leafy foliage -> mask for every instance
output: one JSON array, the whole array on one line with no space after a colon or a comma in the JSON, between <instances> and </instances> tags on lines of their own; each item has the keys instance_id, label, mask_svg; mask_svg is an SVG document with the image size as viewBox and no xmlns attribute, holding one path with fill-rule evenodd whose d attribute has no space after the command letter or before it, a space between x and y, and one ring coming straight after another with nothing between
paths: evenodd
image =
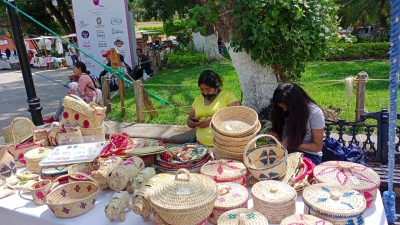
<instances>
[{"instance_id":1,"label":"leafy foliage","mask_svg":"<svg viewBox=\"0 0 400 225\"><path fill-rule=\"evenodd\" d=\"M378 43L359 43L355 44L343 43L339 43L333 44L332 52L328 54L326 60L336 61L339 60L356 60L372 58L375 59L388 59L389 46L390 48L389 42L380 42Z\"/></svg>"},{"instance_id":2,"label":"leafy foliage","mask_svg":"<svg viewBox=\"0 0 400 225\"><path fill-rule=\"evenodd\" d=\"M178 32L184 30L186 27L182 21L183 20L175 20L173 21L165 21L163 24L164 33L168 36L170 36L174 35L175 32Z\"/></svg>"},{"instance_id":3,"label":"leafy foliage","mask_svg":"<svg viewBox=\"0 0 400 225\"><path fill-rule=\"evenodd\" d=\"M167 54L163 56L167 59L167 63L175 67L184 67L189 66L204 65L205 63L208 59L207 55L199 53L196 53L192 54L188 52L185 52L181 53Z\"/></svg>"},{"instance_id":4,"label":"leafy foliage","mask_svg":"<svg viewBox=\"0 0 400 225\"><path fill-rule=\"evenodd\" d=\"M160 35L164 34L164 31L163 26L142 26L144 27L139 27L139 30L145 30L149 31L158 32L156 33L150 34L153 35Z\"/></svg>"},{"instance_id":5,"label":"leafy foliage","mask_svg":"<svg viewBox=\"0 0 400 225\"><path fill-rule=\"evenodd\" d=\"M176 14L181 18L185 17L188 11L189 0L176 0L172 1L160 0L154 1L156 0L142 0L139 4L141 8L145 9L143 13L143 15L144 19L148 21L153 19L155 20L159 20L163 21L172 20Z\"/></svg>"}]
</instances>

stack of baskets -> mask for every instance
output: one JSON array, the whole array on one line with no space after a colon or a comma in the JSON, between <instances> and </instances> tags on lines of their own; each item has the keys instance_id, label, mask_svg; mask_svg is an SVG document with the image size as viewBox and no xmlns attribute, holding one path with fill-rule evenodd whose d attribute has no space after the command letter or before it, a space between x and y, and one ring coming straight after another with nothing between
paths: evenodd
<instances>
[{"instance_id":1,"label":"stack of baskets","mask_svg":"<svg viewBox=\"0 0 400 225\"><path fill-rule=\"evenodd\" d=\"M235 106L222 109L215 113L211 121L210 125L214 135L213 141L214 153L214 157L217 159L231 159L243 162L243 152L245 147L251 139L252 140L257 134L261 127L257 113L253 110L247 107L241 106Z\"/></svg>"}]
</instances>

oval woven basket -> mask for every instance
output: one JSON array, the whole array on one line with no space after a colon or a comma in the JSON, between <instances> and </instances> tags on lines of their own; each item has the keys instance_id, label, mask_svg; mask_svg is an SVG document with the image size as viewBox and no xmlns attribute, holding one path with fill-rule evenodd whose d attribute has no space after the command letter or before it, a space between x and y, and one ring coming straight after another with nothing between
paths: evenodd
<instances>
[{"instance_id":1,"label":"oval woven basket","mask_svg":"<svg viewBox=\"0 0 400 225\"><path fill-rule=\"evenodd\" d=\"M286 173L287 165L286 159L288 154L288 152L275 137L267 134L263 134L257 136L251 140L245 148L243 156L243 161L246 166L255 179L260 180L278 180L284 177ZM268 137L273 139L277 144L272 144L262 145L255 148L249 150L250 147L257 139L265 137L264 138Z\"/></svg>"},{"instance_id":2,"label":"oval woven basket","mask_svg":"<svg viewBox=\"0 0 400 225\"><path fill-rule=\"evenodd\" d=\"M238 161L232 160L217 160L213 161L210 161L201 167L200 173L208 176L214 179L218 183L232 182L240 184L246 186L247 169L244 164Z\"/></svg>"},{"instance_id":3,"label":"oval woven basket","mask_svg":"<svg viewBox=\"0 0 400 225\"><path fill-rule=\"evenodd\" d=\"M280 224L281 225L295 225L293 224L300 225L333 225L333 224L329 222L311 215L299 214L295 214L297 215L292 215L290 216L285 218Z\"/></svg>"},{"instance_id":4,"label":"oval woven basket","mask_svg":"<svg viewBox=\"0 0 400 225\"><path fill-rule=\"evenodd\" d=\"M256 211L251 209L240 208L238 209L234 209L227 212L226 212L219 217L218 221L218 225L267 225L269 224L267 218L260 213Z\"/></svg>"},{"instance_id":5,"label":"oval woven basket","mask_svg":"<svg viewBox=\"0 0 400 225\"><path fill-rule=\"evenodd\" d=\"M227 152L222 149L218 148L219 147L214 147L213 156L214 154L214 159L219 160L223 159L228 160L236 160L238 161L243 162L243 154L235 154L231 152ZM229 155L224 155L227 154Z\"/></svg>"},{"instance_id":6,"label":"oval woven basket","mask_svg":"<svg viewBox=\"0 0 400 225\"><path fill-rule=\"evenodd\" d=\"M177 171L181 169L185 169L189 171L191 173L200 173L201 168L203 164L207 162L204 162L204 163L197 165L193 167L185 168L174 169L172 168L166 168L155 164L155 168L156 168L162 173L176 174Z\"/></svg>"},{"instance_id":7,"label":"oval woven basket","mask_svg":"<svg viewBox=\"0 0 400 225\"><path fill-rule=\"evenodd\" d=\"M179 225L197 225L211 214L215 201L218 196L218 188L216 182L206 176L198 174L190 174L186 169L181 169L176 172L175 177L166 177L155 184L152 188L149 197L151 206L153 207L163 220L170 224Z\"/></svg>"},{"instance_id":8,"label":"oval woven basket","mask_svg":"<svg viewBox=\"0 0 400 225\"><path fill-rule=\"evenodd\" d=\"M78 164L74 164L68 167L68 174L70 174L70 179L72 179L74 181L88 181L90 180L88 177L80 175L82 173L88 175L86 176L90 176L91 172L98 169L100 165L99 164L91 163L80 163Z\"/></svg>"},{"instance_id":9,"label":"oval woven basket","mask_svg":"<svg viewBox=\"0 0 400 225\"><path fill-rule=\"evenodd\" d=\"M224 135L231 136L236 137L234 136L239 136L250 132L257 126L258 120L258 114L254 110L244 106L235 106L233 107L229 107L221 109L214 114L211 121L216 131Z\"/></svg>"},{"instance_id":10,"label":"oval woven basket","mask_svg":"<svg viewBox=\"0 0 400 225\"><path fill-rule=\"evenodd\" d=\"M215 129L213 124L211 123L210 122L210 127L214 135L215 138L216 136L219 140L220 139L227 141L231 141L233 139L241 142L248 141L255 137L261 128L261 124L262 123L258 122L255 128L248 133L242 135L232 136L225 135L220 133Z\"/></svg>"},{"instance_id":11,"label":"oval woven basket","mask_svg":"<svg viewBox=\"0 0 400 225\"><path fill-rule=\"evenodd\" d=\"M166 164L177 165L182 164L195 163L203 159L208 153L209 149L207 146L195 144L193 143L186 143L188 144L178 145L172 145L167 147L167 149L170 154L172 153L176 156L179 154L183 154L184 150L186 153L185 155L192 157L191 158L184 161L171 160L169 162L162 159L161 154L163 154L164 153L158 154L156 155L155 160L157 162L161 162ZM183 149L188 148L188 151Z\"/></svg>"},{"instance_id":12,"label":"oval woven basket","mask_svg":"<svg viewBox=\"0 0 400 225\"><path fill-rule=\"evenodd\" d=\"M42 168L39 164L39 163L46 155L52 151L52 149L44 148L45 147L40 147L31 150L25 153L24 156L28 170L29 170L36 174L40 174Z\"/></svg>"}]
</instances>

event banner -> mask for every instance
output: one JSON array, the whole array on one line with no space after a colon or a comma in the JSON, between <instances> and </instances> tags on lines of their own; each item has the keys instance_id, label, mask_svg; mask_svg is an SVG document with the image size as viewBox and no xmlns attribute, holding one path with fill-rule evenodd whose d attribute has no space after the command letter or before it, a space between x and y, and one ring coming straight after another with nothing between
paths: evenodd
<instances>
[{"instance_id":1,"label":"event banner","mask_svg":"<svg viewBox=\"0 0 400 225\"><path fill-rule=\"evenodd\" d=\"M117 48L120 54L124 55L126 64L132 65L130 42L129 33L128 31L129 27L128 22L129 20L127 8L127 0L72 0L73 11L74 15L78 47L104 64L107 64L107 60L101 55L112 48ZM92 75L98 76L103 69L103 67L88 57L81 53L80 57L80 61L84 62Z\"/></svg>"}]
</instances>

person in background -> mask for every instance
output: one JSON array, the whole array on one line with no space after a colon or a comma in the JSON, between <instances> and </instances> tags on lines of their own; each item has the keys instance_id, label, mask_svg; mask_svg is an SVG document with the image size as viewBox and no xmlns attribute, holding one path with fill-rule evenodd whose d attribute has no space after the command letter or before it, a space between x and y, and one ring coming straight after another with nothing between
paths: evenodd
<instances>
[{"instance_id":1,"label":"person in background","mask_svg":"<svg viewBox=\"0 0 400 225\"><path fill-rule=\"evenodd\" d=\"M68 47L68 48L72 62L73 65L71 66L74 68L75 63L79 61L78 59L78 55L79 56L77 51L76 50L73 46L69 44ZM74 44L74 40L72 39L71 38L71 43Z\"/></svg>"},{"instance_id":2,"label":"person in background","mask_svg":"<svg viewBox=\"0 0 400 225\"><path fill-rule=\"evenodd\" d=\"M28 61L30 65L31 68L33 68L33 65L32 60L34 57L34 53L33 52L29 50L28 53Z\"/></svg>"},{"instance_id":3,"label":"person in background","mask_svg":"<svg viewBox=\"0 0 400 225\"><path fill-rule=\"evenodd\" d=\"M143 70L145 70L149 77L150 76L153 74L153 70L151 69L151 65L149 60L147 56L143 55L143 50L139 48L135 50L138 58L138 66L137 64L134 68L134 71L132 77L135 80L139 79L143 77Z\"/></svg>"},{"instance_id":4,"label":"person in background","mask_svg":"<svg viewBox=\"0 0 400 225\"><path fill-rule=\"evenodd\" d=\"M299 151L306 157L310 159L317 165L321 163L322 159L323 136L323 132L325 125L324 115L321 109L315 101L309 97L307 93L299 86L293 83L286 83L278 85L275 90L272 99L272 105L271 116L272 128L270 134L281 140L282 144L290 153Z\"/></svg>"},{"instance_id":5,"label":"person in background","mask_svg":"<svg viewBox=\"0 0 400 225\"><path fill-rule=\"evenodd\" d=\"M191 128L197 128L196 133L196 138L198 143L209 146L213 145L212 138L213 140L213 135L212 131L210 127L210 123L213 115L219 110L223 108L234 106L239 106L240 103L233 93L223 90L222 91L223 82L220 76L215 72L211 70L204 70L200 75L198 81L198 85L202 94L196 98L193 103L191 107L189 115L187 121L187 125Z\"/></svg>"},{"instance_id":6,"label":"person in background","mask_svg":"<svg viewBox=\"0 0 400 225\"><path fill-rule=\"evenodd\" d=\"M8 48L6 48L5 53L8 60L9 60L9 59L11 55L11 50Z\"/></svg>"},{"instance_id":7,"label":"person in background","mask_svg":"<svg viewBox=\"0 0 400 225\"><path fill-rule=\"evenodd\" d=\"M121 66L125 71L127 73L130 75L132 74L132 70L130 66L124 61L124 56L121 54L119 54L119 55ZM103 54L101 55L106 58L107 62L106 66L111 66L111 61L110 57L111 51L109 50ZM101 77L105 76L108 72L107 70L103 70L99 75L98 80L101 87Z\"/></svg>"}]
</instances>

